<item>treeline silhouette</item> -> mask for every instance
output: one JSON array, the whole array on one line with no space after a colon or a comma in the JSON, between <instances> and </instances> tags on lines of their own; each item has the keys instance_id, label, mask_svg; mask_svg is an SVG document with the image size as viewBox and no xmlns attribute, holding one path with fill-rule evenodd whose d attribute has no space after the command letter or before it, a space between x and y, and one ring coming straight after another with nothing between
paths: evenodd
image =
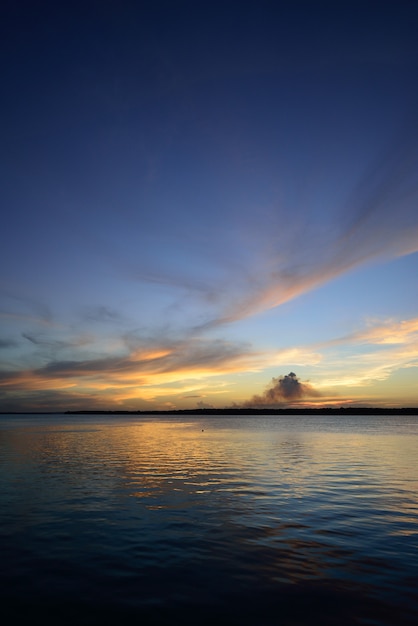
<instances>
[{"instance_id":1,"label":"treeline silhouette","mask_svg":"<svg viewBox=\"0 0 418 626\"><path fill-rule=\"evenodd\" d=\"M184 409L135 411L121 410L71 410L65 411L65 414L81 414L94 415L98 414L121 415L212 415L216 416L231 415L251 415L253 416L262 415L342 415L418 415L418 408L411 407L399 408L347 407L301 408L289 408L273 409L263 408L255 409L238 407L236 408L222 408L224 409L210 408Z\"/></svg>"}]
</instances>

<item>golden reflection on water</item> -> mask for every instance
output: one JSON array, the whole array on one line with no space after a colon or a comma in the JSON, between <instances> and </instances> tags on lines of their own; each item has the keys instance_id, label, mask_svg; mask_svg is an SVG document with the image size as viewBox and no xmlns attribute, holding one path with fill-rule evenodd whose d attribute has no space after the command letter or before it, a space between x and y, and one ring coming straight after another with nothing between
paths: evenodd
<instances>
[{"instance_id":1,"label":"golden reflection on water","mask_svg":"<svg viewBox=\"0 0 418 626\"><path fill-rule=\"evenodd\" d=\"M45 432L32 433L30 450L25 450L18 437L15 442L21 462L34 462L41 474L54 476L56 480L48 483L49 498L54 487L57 498L71 502L71 507L91 511L112 508L115 500L133 499L149 510L188 510L205 497L205 506L217 507L235 522L255 526L272 525L273 533L277 531L276 522L288 523L311 516L332 518L340 533L379 507L382 520L391 515L394 534L415 534L417 526L418 471L414 440L402 435L346 432L320 432L271 429L269 425L240 428L237 422L219 424L208 420L180 421L176 420L110 421L79 424L75 427L55 424ZM37 488L38 497L42 494L43 484L40 479ZM338 518L339 510L344 513L343 519Z\"/></svg>"},{"instance_id":2,"label":"golden reflection on water","mask_svg":"<svg viewBox=\"0 0 418 626\"><path fill-rule=\"evenodd\" d=\"M54 424L45 432L29 427L31 446L27 446L27 438L13 432L9 443L14 446L13 462L20 465L41 461L41 472L63 470L70 482L82 475L86 488L89 484L98 490L105 487L105 482L99 479L105 475L107 493L110 479L116 488L128 490L130 495L142 498L148 495L160 496L168 490L209 493L225 489L240 492L251 484L260 497L263 490L280 488L282 496L302 497L325 481L328 492L343 489L360 498L372 485L381 484L395 492L399 489L418 492L418 470L415 440L404 435L383 434L287 431L278 429L259 428L257 424L241 429L233 422L232 427L212 425L210 419L190 421L162 420L86 423L79 422L76 426Z\"/></svg>"},{"instance_id":3,"label":"golden reflection on water","mask_svg":"<svg viewBox=\"0 0 418 626\"><path fill-rule=\"evenodd\" d=\"M27 422L0 428L0 451L7 470L2 479L4 520L2 531L34 543L34 552L55 550L58 562L70 563L78 548L81 562L98 563L113 584L113 577L154 576L157 596L162 576L178 587L195 584L201 594L217 591L219 582L234 589L272 588L276 585L296 586L307 581L333 581L334 586L373 586L375 579L379 581L378 594L394 588L397 596L410 593L415 561L411 556L418 531L418 458L415 451L418 431L378 430L371 422L340 425L334 421L222 418L155 419L147 418L71 418ZM178 581L172 581L171 568L178 570ZM80 573L76 565L74 579Z\"/></svg>"}]
</instances>

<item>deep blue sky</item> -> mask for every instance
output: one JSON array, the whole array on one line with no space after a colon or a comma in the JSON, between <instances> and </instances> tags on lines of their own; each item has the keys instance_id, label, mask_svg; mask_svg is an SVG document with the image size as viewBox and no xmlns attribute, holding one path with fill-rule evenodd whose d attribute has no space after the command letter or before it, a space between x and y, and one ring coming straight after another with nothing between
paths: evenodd
<instances>
[{"instance_id":1,"label":"deep blue sky","mask_svg":"<svg viewBox=\"0 0 418 626\"><path fill-rule=\"evenodd\" d=\"M283 398L278 386L276 402L417 404L418 329L417 254L418 247L417 2L180 2L102 2L8 2L1 9L2 211L0 302L1 409L96 407L149 408L239 404L262 399L266 383L294 371L312 386L293 398Z\"/></svg>"}]
</instances>

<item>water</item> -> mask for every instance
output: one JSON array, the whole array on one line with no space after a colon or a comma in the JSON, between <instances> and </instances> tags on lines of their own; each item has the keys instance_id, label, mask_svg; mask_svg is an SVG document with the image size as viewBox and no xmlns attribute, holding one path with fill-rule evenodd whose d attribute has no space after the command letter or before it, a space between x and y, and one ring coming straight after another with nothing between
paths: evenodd
<instances>
[{"instance_id":1,"label":"water","mask_svg":"<svg viewBox=\"0 0 418 626\"><path fill-rule=\"evenodd\" d=\"M328 416L272 417L149 417L57 416L1 416L0 421L0 589L2 612L9 615L9 624L38 620L46 624L169 624L290 625L415 625L418 621L418 417Z\"/></svg>"}]
</instances>

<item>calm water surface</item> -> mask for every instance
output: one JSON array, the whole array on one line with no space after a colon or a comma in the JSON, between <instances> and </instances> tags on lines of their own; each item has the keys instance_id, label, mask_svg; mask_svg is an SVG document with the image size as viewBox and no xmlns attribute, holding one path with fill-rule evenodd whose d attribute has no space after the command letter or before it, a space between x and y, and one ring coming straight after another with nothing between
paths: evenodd
<instances>
[{"instance_id":1,"label":"calm water surface","mask_svg":"<svg viewBox=\"0 0 418 626\"><path fill-rule=\"evenodd\" d=\"M0 421L0 540L1 544L0 589L3 614L10 613L9 623L43 620L44 624L136 624L325 625L355 624L393 626L418 624L418 417L335 417L331 416L269 417L92 417L58 415L54 416L1 416Z\"/></svg>"}]
</instances>

